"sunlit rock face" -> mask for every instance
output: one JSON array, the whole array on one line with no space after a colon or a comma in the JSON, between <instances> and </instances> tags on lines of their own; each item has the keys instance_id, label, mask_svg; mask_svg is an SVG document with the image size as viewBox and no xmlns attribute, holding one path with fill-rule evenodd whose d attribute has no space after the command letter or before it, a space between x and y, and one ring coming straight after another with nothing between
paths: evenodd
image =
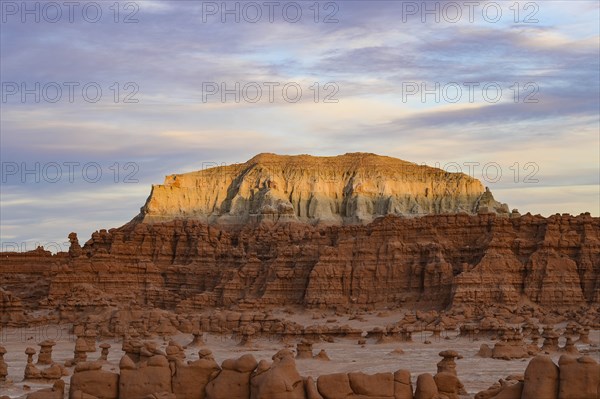
<instances>
[{"instance_id":1,"label":"sunlit rock face","mask_svg":"<svg viewBox=\"0 0 600 399\"><path fill-rule=\"evenodd\" d=\"M155 185L137 219L147 223L161 222L178 219L198 219L211 223L228 223L241 224L253 221L293 221L330 224L367 224L378 216L391 215L419 216L428 214L493 212L508 215L508 207L495 201L492 195L478 180L461 173L454 173L393 158L364 153L352 153L333 157L318 157L306 155L286 156L271 154L259 154L245 163L216 167L194 172L167 176L163 185Z\"/></svg>"}]
</instances>

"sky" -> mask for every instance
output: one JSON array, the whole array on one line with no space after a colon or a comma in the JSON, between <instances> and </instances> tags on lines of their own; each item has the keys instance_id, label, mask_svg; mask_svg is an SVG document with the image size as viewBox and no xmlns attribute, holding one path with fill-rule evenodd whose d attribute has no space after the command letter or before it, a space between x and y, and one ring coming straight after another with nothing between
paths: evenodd
<instances>
[{"instance_id":1,"label":"sky","mask_svg":"<svg viewBox=\"0 0 600 399\"><path fill-rule=\"evenodd\" d=\"M32 250L39 244L53 251L68 249L66 236L74 230L83 244L93 231L121 226L136 216L154 184L161 184L167 175L245 161L258 153L336 155L351 152L371 152L472 175L490 187L496 198L525 214L588 213L600 217L600 10L598 1L351 1L103 1L0 1L0 155L1 159L0 218L0 250Z\"/></svg>"}]
</instances>

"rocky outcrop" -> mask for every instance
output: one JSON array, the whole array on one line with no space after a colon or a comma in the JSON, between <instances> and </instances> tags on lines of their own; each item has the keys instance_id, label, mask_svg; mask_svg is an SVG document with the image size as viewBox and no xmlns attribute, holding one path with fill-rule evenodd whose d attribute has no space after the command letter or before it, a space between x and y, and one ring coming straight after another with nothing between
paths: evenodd
<instances>
[{"instance_id":1,"label":"rocky outcrop","mask_svg":"<svg viewBox=\"0 0 600 399\"><path fill-rule=\"evenodd\" d=\"M214 359L210 351L206 349L199 351L200 359L186 363L180 362L176 362L175 373L172 378L173 393L179 398L196 399L205 399L205 389L208 383L220 372L220 368Z\"/></svg>"},{"instance_id":2,"label":"rocky outcrop","mask_svg":"<svg viewBox=\"0 0 600 399\"><path fill-rule=\"evenodd\" d=\"M47 295L50 282L47 273L52 266L66 259L66 254L53 255L39 246L36 250L25 252L10 252L2 253L2 260L0 264L0 324L6 326L23 326L29 319L25 313L28 309L37 308L39 300ZM47 318L47 322L56 321Z\"/></svg>"},{"instance_id":3,"label":"rocky outcrop","mask_svg":"<svg viewBox=\"0 0 600 399\"><path fill-rule=\"evenodd\" d=\"M163 185L155 185L138 218L146 223L167 221L177 219L198 219L206 222L231 223L238 224L253 221L296 221L331 224L368 223L378 216L390 214L403 215L414 215L486 211L497 212L508 215L508 207L495 201L490 192L485 190L479 181L461 173L453 173L392 158L364 153L353 153L332 157L318 157L306 155L286 156L271 154L260 154L245 163L214 167L195 172L167 176Z\"/></svg>"},{"instance_id":4,"label":"rocky outcrop","mask_svg":"<svg viewBox=\"0 0 600 399\"><path fill-rule=\"evenodd\" d=\"M567 355L562 355L558 362L560 371L558 399L597 399L600 395L600 366L596 360L589 356L576 357Z\"/></svg>"},{"instance_id":5,"label":"rocky outcrop","mask_svg":"<svg viewBox=\"0 0 600 399\"><path fill-rule=\"evenodd\" d=\"M303 379L297 371L293 352L283 349L273 356L273 363L269 364L265 361L259 362L257 368L251 378L251 399L276 399L280 398L295 399L305 399L305 391Z\"/></svg>"},{"instance_id":6,"label":"rocky outcrop","mask_svg":"<svg viewBox=\"0 0 600 399\"><path fill-rule=\"evenodd\" d=\"M410 380L410 375L405 371L399 371L396 373L380 373L369 375L361 372L347 373L340 373L320 376L317 380L317 390L324 399L365 399L369 398L392 399L398 398L403 399L412 399L412 387L406 383L405 374ZM397 375L401 381L395 381L395 375Z\"/></svg>"},{"instance_id":7,"label":"rocky outcrop","mask_svg":"<svg viewBox=\"0 0 600 399\"><path fill-rule=\"evenodd\" d=\"M63 380L59 380L54 383L52 387L39 390L30 394L25 398L29 399L63 399L64 395L65 384Z\"/></svg>"},{"instance_id":8,"label":"rocky outcrop","mask_svg":"<svg viewBox=\"0 0 600 399\"><path fill-rule=\"evenodd\" d=\"M76 399L84 394L93 395L100 399L118 399L119 379L119 374L102 370L102 364L98 362L92 362L88 363L81 363L76 366L74 374L71 378L69 399Z\"/></svg>"},{"instance_id":9,"label":"rocky outcrop","mask_svg":"<svg viewBox=\"0 0 600 399\"><path fill-rule=\"evenodd\" d=\"M559 380L559 368L554 364L549 356L540 355L536 357L530 362L525 371L524 380L524 388L522 394L522 399L532 399L541 397L548 398L556 398L558 394Z\"/></svg>"},{"instance_id":10,"label":"rocky outcrop","mask_svg":"<svg viewBox=\"0 0 600 399\"><path fill-rule=\"evenodd\" d=\"M171 372L168 361L165 356L157 355L153 356L146 362L137 365L125 354L120 363L120 367L121 371L119 381L119 399L144 399L148 395L163 392L172 392L171 383Z\"/></svg>"},{"instance_id":11,"label":"rocky outcrop","mask_svg":"<svg viewBox=\"0 0 600 399\"><path fill-rule=\"evenodd\" d=\"M303 378L297 370L294 352L289 349L280 350L272 356L273 363L263 359L259 362L249 353L235 359L224 360L220 369L215 362L211 351L206 348L199 351L200 359L186 364L180 356L147 354L135 361L127 355L123 356L119 364L120 372L112 372L117 367L103 362L86 362L78 364L70 380L69 399L136 399L191 399L195 398L262 399L366 399L370 398L387 399L458 399L467 396L459 379L454 358L461 358L454 350L446 350L439 353L444 358L438 363L436 376L426 373L417 376L415 390L411 382L411 373L407 370L370 374L355 372L318 375L316 384L312 377ZM596 399L600 393L600 364L591 356L576 356L562 355L556 365L548 355L538 355L529 362L524 374L514 374L494 384L490 388L475 395L475 399ZM28 398L43 399L62 399L65 384L63 380L57 380L53 387L29 394ZM467 360L463 360L468 368L474 366Z\"/></svg>"},{"instance_id":12,"label":"rocky outcrop","mask_svg":"<svg viewBox=\"0 0 600 399\"><path fill-rule=\"evenodd\" d=\"M600 366L597 361L587 355L578 358L566 355L561 356L558 367L549 356L539 355L530 361L525 371L524 378L517 380L511 377L501 380L499 384L495 384L487 390L477 393L475 399L559 399L597 399L600 395Z\"/></svg>"},{"instance_id":13,"label":"rocky outcrop","mask_svg":"<svg viewBox=\"0 0 600 399\"><path fill-rule=\"evenodd\" d=\"M370 154L348 154L337 157L285 156L262 154L245 163L168 177L164 186L155 186L140 215L120 228L96 231L82 247L76 233L69 234L70 250L53 255L41 248L25 253L3 252L0 267L0 324L17 327L35 323L75 323L83 314L100 313L132 303L187 313L213 306L246 308L291 305L310 307L371 308L392 305L430 307L537 304L549 308L572 307L600 303L600 221L588 214L543 216L509 214L478 181L464 175ZM251 340L252 326L242 333Z\"/></svg>"},{"instance_id":14,"label":"rocky outcrop","mask_svg":"<svg viewBox=\"0 0 600 399\"><path fill-rule=\"evenodd\" d=\"M102 315L103 309L118 308L133 301L148 306L190 312L213 306L236 306L248 308L273 305L330 306L377 306L418 304L435 307L495 304L514 305L526 300L552 309L598 303L600 287L600 222L588 214L544 217L527 215L515 218L503 218L492 214L470 215L453 214L407 218L386 216L367 225L319 226L297 223L247 225L239 228L206 225L196 221L176 221L159 224L129 224L120 228L95 232L77 256L63 253L33 257L15 253L4 253L0 267L4 290L3 321L10 325L23 325L33 320L23 313L35 309L49 309L39 322L76 322L86 310ZM42 281L32 293L24 294L30 281ZM26 296L26 300L15 300L8 291Z\"/></svg>"},{"instance_id":15,"label":"rocky outcrop","mask_svg":"<svg viewBox=\"0 0 600 399\"><path fill-rule=\"evenodd\" d=\"M224 361L221 366L221 372L216 375L216 378L210 381L206 387L206 399L245 399L250 397L250 380L251 374L259 364L252 354L248 354L236 359L228 359Z\"/></svg>"}]
</instances>

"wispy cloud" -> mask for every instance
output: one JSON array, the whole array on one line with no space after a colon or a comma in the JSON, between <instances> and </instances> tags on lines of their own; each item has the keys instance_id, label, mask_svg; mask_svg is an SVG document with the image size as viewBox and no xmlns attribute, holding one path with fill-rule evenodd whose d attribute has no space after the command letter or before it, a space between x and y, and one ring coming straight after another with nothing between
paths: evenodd
<instances>
[{"instance_id":1,"label":"wispy cloud","mask_svg":"<svg viewBox=\"0 0 600 399\"><path fill-rule=\"evenodd\" d=\"M83 238L97 228L118 226L132 218L147 196L151 183L161 183L164 175L203 168L203 164L241 162L260 152L336 154L354 151L374 152L430 164L495 162L502 167L505 176L497 182L486 182L500 199L524 211L544 214L588 210L598 216L600 204L597 190L599 166L600 53L599 8L598 1L538 2L537 23L522 23L527 10L520 10L519 23L505 2L502 19L492 24L484 19L479 8L472 23L464 10L459 22L424 20L420 12L407 13L406 2L374 1L342 1L329 10L321 1L317 20L303 2L303 18L296 23L287 22L279 9L272 24L264 17L258 22L222 23L218 14L204 20L202 1L137 1L138 10L124 9L126 2L120 2L119 23L106 5L101 22L88 23L79 16L74 23L23 22L14 17L0 24L1 71L5 101L1 102L0 153L3 162L30 168L51 163L97 163L105 177L93 185L78 174L71 183L64 178L56 184L6 175L1 192L0 241L59 240L74 229L80 231ZM31 90L37 81L41 87L54 81L63 89L61 101L47 102L53 91L27 95L23 104L20 92L7 96L5 84L24 84ZM452 102L443 95L405 95L406 84L429 89L455 83L464 88L460 101ZM262 97L255 104L244 99L255 91L221 97L221 83L228 89L254 82L263 87ZM520 168L520 179L529 172L524 164L536 163L537 184L514 183L514 163ZM480 88L492 82L503 89L499 102L486 101ZM296 102L288 101L280 90L290 82L302 87L302 97ZM82 86L93 83L102 89L101 99L94 104L81 94ZM124 164L135 163L137 184L123 184ZM523 102L531 88L526 84L535 84L537 104ZM463 85L469 82L479 83L472 100ZM205 83L215 83L220 91L207 97ZM271 102L265 82L278 83ZM65 82L77 82L72 103ZM132 14L138 23L123 23L123 17ZM454 2L435 2L442 11ZM515 82L519 85L519 101L514 102ZM339 22L322 23L327 14ZM116 163L120 174L116 183L113 176ZM339 102L324 102L328 94ZM138 102L124 102L127 95Z\"/></svg>"}]
</instances>

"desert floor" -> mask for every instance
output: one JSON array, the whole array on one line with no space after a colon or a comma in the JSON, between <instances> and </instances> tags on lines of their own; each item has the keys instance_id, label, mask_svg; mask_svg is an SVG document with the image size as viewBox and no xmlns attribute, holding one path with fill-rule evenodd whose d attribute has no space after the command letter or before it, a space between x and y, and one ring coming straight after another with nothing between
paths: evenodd
<instances>
[{"instance_id":1,"label":"desert floor","mask_svg":"<svg viewBox=\"0 0 600 399\"><path fill-rule=\"evenodd\" d=\"M436 373L436 365L442 358L437 354L442 350L453 349L459 352L464 358L457 360L457 371L460 379L471 397L476 393L487 388L499 379L514 374L523 374L529 359L505 361L475 356L481 344L487 343L492 348L495 341L488 339L478 339L458 338L456 333L452 332L446 337L435 339L430 338L430 333L414 333L412 343L404 342L376 343L374 339L368 339L366 345L358 345L356 340L337 338L334 343L318 342L313 345L314 355L324 348L331 360L303 359L296 361L300 375L317 377L321 375L339 372L361 371L369 374L407 369L411 372L414 387L417 376L422 373ZM54 325L24 329L5 329L0 331L0 342L8 351L4 358L9 368L9 383L0 387L0 394L7 395L12 398L20 398L27 393L51 384L22 380L27 357L24 352L29 345L39 351L37 343L47 339L54 339L58 342L53 351L53 360L61 364L73 357L75 337L69 334L70 326L66 325L58 326ZM244 346L239 346L239 338L226 335L205 334L205 347L211 349L218 364L228 358L235 358L250 352L259 360L268 359L279 350L288 347L295 347L295 341L287 343L277 338L259 338ZM366 330L398 320L398 315L378 316L374 313L365 316L363 321L350 320L346 317L334 317L337 324L346 324ZM119 361L123 354L120 339L107 339L98 341L112 344L105 369L118 372ZM600 330L594 330L590 333L591 345L576 345L580 351L600 360ZM333 322L330 317L316 320L309 314L291 316L281 315L305 325ZM179 334L169 338L184 346L192 341L192 334ZM186 348L187 360L198 360L198 348ZM169 341L165 338L154 338L164 349ZM88 360L96 360L100 354L100 348L97 352L88 354ZM398 348L403 349L402 354L391 353ZM551 355L557 362L561 352ZM67 385L70 377L63 377ZM424 344L429 338L432 343ZM564 337L559 344L564 345Z\"/></svg>"}]
</instances>

